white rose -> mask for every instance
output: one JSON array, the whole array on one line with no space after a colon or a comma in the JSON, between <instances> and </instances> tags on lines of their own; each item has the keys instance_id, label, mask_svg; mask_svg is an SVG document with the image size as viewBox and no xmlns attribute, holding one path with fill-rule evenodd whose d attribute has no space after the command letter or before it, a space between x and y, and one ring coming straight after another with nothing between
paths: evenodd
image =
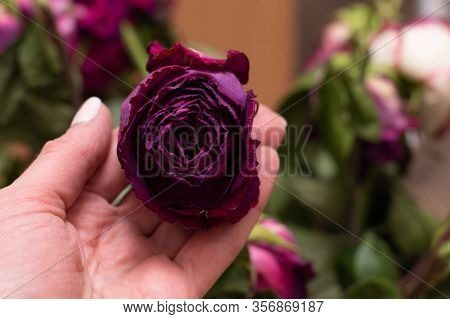
<instances>
[{"instance_id":1,"label":"white rose","mask_svg":"<svg viewBox=\"0 0 450 319\"><path fill-rule=\"evenodd\" d=\"M450 24L440 20L425 20L406 25L401 28L391 27L386 28L372 39L370 47L370 51L372 54L371 61L374 66L383 66L394 67L406 76L414 80L423 81L432 74L440 70L450 70Z\"/></svg>"},{"instance_id":2,"label":"white rose","mask_svg":"<svg viewBox=\"0 0 450 319\"><path fill-rule=\"evenodd\" d=\"M388 27L376 35L371 41L369 51L371 55L371 63L376 66L387 67L395 67L396 63L396 55L399 53L400 49L399 33L400 33L399 29L395 27Z\"/></svg>"},{"instance_id":3,"label":"white rose","mask_svg":"<svg viewBox=\"0 0 450 319\"><path fill-rule=\"evenodd\" d=\"M437 20L432 20L419 23L415 25L411 24L404 27L400 36L400 50L398 58L398 66L402 73L411 78L420 81L424 80L433 73L443 70L450 70L450 25L444 22Z\"/></svg>"}]
</instances>

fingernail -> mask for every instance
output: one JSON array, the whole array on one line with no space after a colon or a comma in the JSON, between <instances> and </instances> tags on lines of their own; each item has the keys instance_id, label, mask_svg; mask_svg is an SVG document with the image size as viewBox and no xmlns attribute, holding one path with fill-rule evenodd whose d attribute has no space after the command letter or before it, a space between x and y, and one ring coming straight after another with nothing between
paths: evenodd
<instances>
[{"instance_id":1,"label":"fingernail","mask_svg":"<svg viewBox=\"0 0 450 319\"><path fill-rule=\"evenodd\" d=\"M91 120L96 116L100 109L102 105L102 101L97 97L92 97L88 99L87 99L80 108L74 117L72 121L71 126L73 126L77 124L89 122Z\"/></svg>"}]
</instances>

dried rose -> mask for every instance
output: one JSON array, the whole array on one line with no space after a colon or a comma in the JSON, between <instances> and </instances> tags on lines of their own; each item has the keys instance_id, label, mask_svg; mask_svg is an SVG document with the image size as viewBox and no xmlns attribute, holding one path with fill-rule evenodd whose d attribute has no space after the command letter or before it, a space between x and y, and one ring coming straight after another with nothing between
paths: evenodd
<instances>
[{"instance_id":1,"label":"dried rose","mask_svg":"<svg viewBox=\"0 0 450 319\"><path fill-rule=\"evenodd\" d=\"M257 204L259 193L259 180L256 169L257 164L255 150L259 142L249 137L257 105L253 91L245 92L242 86L248 79L249 63L247 57L241 52L230 50L226 60L212 58L177 43L170 49L165 49L156 41L148 47L149 58L147 69L149 74L130 95L122 106L118 148L118 156L127 178L133 187L136 196L142 200L149 209L155 212L163 219L170 222L178 222L189 228L207 228L224 222L235 223Z\"/></svg>"}]
</instances>

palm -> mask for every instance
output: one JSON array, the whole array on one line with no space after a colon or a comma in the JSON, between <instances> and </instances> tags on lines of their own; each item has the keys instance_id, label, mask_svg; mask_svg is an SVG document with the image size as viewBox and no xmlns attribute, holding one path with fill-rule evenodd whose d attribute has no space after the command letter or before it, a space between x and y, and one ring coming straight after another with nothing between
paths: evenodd
<instances>
[{"instance_id":1,"label":"palm","mask_svg":"<svg viewBox=\"0 0 450 319\"><path fill-rule=\"evenodd\" d=\"M178 225L163 222L154 214L148 211L138 199L130 193L117 208L109 204L126 184L116 156L117 132L111 133L111 121L109 111L103 107L96 119L87 125L71 128L67 134L47 145L38 158L22 176L11 186L0 191L0 232L2 257L0 261L0 297L53 297L76 298L85 297L160 298L175 297L186 298L203 296L244 246L249 233L266 203L275 180L279 164L277 153L271 146L278 147L284 132L283 124L278 121L280 136L270 143L268 134L276 126L268 125L256 132L263 145L258 148L259 173L261 182L259 204L235 225L221 225L208 230L193 232ZM260 107L259 114L255 119L255 126L265 124L273 115L266 107Z\"/></svg>"},{"instance_id":2,"label":"palm","mask_svg":"<svg viewBox=\"0 0 450 319\"><path fill-rule=\"evenodd\" d=\"M99 197L87 194L81 197L79 203L69 213L69 219L78 230L83 247L85 276L85 286L80 294L83 297L101 297L105 298L124 297L133 298L200 297L189 288L189 279L177 263L173 262L173 252L150 236L146 236L136 223L139 218L152 218L151 212L146 211L143 207L124 219L123 209L113 207ZM187 232L180 228L179 233Z\"/></svg>"}]
</instances>

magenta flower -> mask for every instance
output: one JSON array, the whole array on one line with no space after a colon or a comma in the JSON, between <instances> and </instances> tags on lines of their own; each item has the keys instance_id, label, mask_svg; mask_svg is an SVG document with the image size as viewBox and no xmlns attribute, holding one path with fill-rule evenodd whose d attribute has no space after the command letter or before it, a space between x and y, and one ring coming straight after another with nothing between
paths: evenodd
<instances>
[{"instance_id":1,"label":"magenta flower","mask_svg":"<svg viewBox=\"0 0 450 319\"><path fill-rule=\"evenodd\" d=\"M260 240L256 241L250 241L248 246L251 264L255 271L257 276L255 284L255 291L261 291L272 290L276 293L278 297L292 299L305 298L307 295L307 282L316 275L315 274L310 263L304 260L294 248L280 246ZM288 244L295 246L295 240L291 231L285 226L275 220L270 218L266 218L260 224L272 233L278 236Z\"/></svg>"},{"instance_id":2,"label":"magenta flower","mask_svg":"<svg viewBox=\"0 0 450 319\"><path fill-rule=\"evenodd\" d=\"M22 31L22 25L17 17L8 12L4 5L0 4L0 54L6 50L11 44L13 44L20 35Z\"/></svg>"},{"instance_id":3,"label":"magenta flower","mask_svg":"<svg viewBox=\"0 0 450 319\"><path fill-rule=\"evenodd\" d=\"M248 79L249 63L247 57L241 52L230 50L225 60L211 58L177 43L170 49L163 48L158 42L154 42L148 47L149 57L147 68L149 73L122 105L118 147L118 158L136 195L151 210L167 221L180 223L189 228L207 228L224 222L235 223L257 204L259 193L259 180L256 169L257 162L255 152L258 142L252 139L250 135L257 104L251 91L245 92L242 86Z\"/></svg>"},{"instance_id":4,"label":"magenta flower","mask_svg":"<svg viewBox=\"0 0 450 319\"><path fill-rule=\"evenodd\" d=\"M415 118L407 115L404 111L405 107L401 99L393 82L385 76L372 76L366 80L365 84L367 93L374 102L378 112L379 121L381 126L380 142L372 143L366 142L362 143L362 148L363 156L370 162L384 163L401 159L405 157L406 153L405 147L402 143L402 138L407 130L417 127L417 122Z\"/></svg>"}]
</instances>

